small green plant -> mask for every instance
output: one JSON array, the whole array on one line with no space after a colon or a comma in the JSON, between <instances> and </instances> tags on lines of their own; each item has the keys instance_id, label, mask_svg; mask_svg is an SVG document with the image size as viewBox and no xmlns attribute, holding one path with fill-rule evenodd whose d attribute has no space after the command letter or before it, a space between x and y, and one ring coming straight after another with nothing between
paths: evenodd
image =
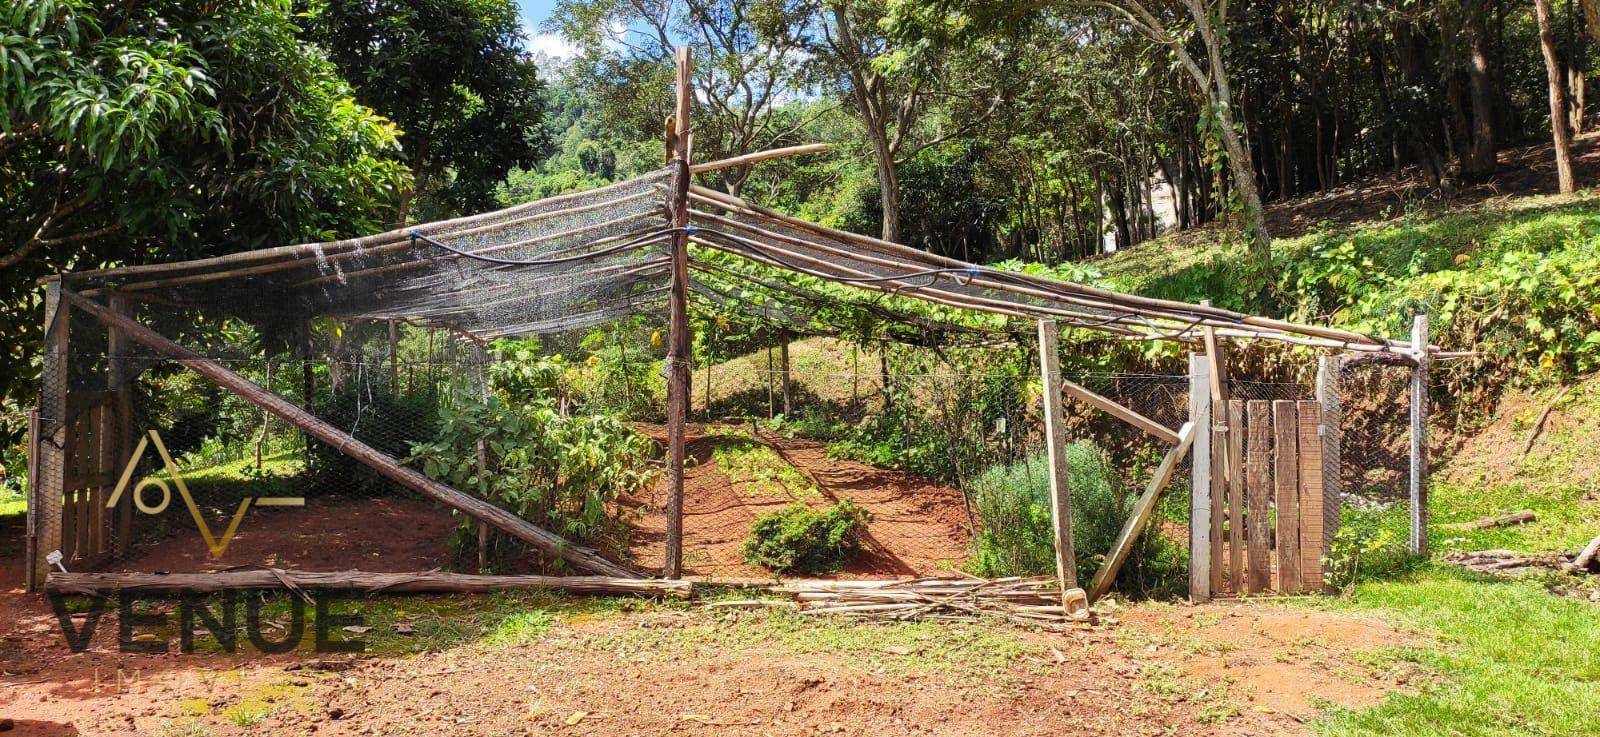
<instances>
[{"instance_id":1,"label":"small green plant","mask_svg":"<svg viewBox=\"0 0 1600 737\"><path fill-rule=\"evenodd\" d=\"M786 461L772 448L742 430L722 429L710 436L714 443L713 456L722 472L732 481L744 485L750 492L761 495L786 495L795 499L819 497L819 491L815 483Z\"/></svg>"},{"instance_id":2,"label":"small green plant","mask_svg":"<svg viewBox=\"0 0 1600 737\"><path fill-rule=\"evenodd\" d=\"M753 524L743 552L746 562L777 572L821 574L839 570L849 558L859 550L861 534L870 520L870 514L848 498L825 510L813 510L798 503L759 518Z\"/></svg>"}]
</instances>

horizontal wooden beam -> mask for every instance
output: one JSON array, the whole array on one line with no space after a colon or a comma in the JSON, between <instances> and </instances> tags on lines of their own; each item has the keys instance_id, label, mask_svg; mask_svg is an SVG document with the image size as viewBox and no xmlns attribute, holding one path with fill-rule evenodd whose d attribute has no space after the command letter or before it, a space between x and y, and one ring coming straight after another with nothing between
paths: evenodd
<instances>
[{"instance_id":1,"label":"horizontal wooden beam","mask_svg":"<svg viewBox=\"0 0 1600 737\"><path fill-rule=\"evenodd\" d=\"M1069 380L1062 379L1062 390L1074 397L1086 402L1170 444L1179 443L1179 433L1135 411Z\"/></svg>"},{"instance_id":2,"label":"horizontal wooden beam","mask_svg":"<svg viewBox=\"0 0 1600 737\"><path fill-rule=\"evenodd\" d=\"M692 584L687 581L650 580L594 576L480 575L437 572L393 573L353 570L325 572L265 569L203 573L71 573L53 572L47 577L46 589L54 594L103 595L122 592L156 594L204 593L249 589L305 589L351 591L366 593L468 593L526 589L544 589L594 595L639 595L686 598L692 594Z\"/></svg>"},{"instance_id":3,"label":"horizontal wooden beam","mask_svg":"<svg viewBox=\"0 0 1600 737\"><path fill-rule=\"evenodd\" d=\"M825 143L812 143L761 151L709 162L695 164L691 165L691 172L696 174L751 164L773 159L831 151L833 145Z\"/></svg>"}]
</instances>

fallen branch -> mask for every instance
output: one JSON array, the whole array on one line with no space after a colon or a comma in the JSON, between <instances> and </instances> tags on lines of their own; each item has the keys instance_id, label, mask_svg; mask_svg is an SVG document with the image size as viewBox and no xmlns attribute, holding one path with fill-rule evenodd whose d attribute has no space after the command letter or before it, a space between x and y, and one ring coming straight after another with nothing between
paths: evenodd
<instances>
[{"instance_id":1,"label":"fallen branch","mask_svg":"<svg viewBox=\"0 0 1600 737\"><path fill-rule=\"evenodd\" d=\"M1537 519L1537 515L1532 510L1524 510L1495 517L1485 517L1469 522L1444 525L1444 529L1460 531L1478 530L1511 525L1528 523Z\"/></svg>"},{"instance_id":2,"label":"fallen branch","mask_svg":"<svg viewBox=\"0 0 1600 737\"><path fill-rule=\"evenodd\" d=\"M46 583L47 591L66 594L101 595L120 592L141 593L203 593L243 589L314 589L353 591L366 593L469 593L524 589L547 589L583 594L610 595L641 595L686 598L692 594L692 584L686 581L617 578L594 576L478 575L435 572L409 573L384 573L359 571L313 572L275 569L203 573L50 573Z\"/></svg>"},{"instance_id":3,"label":"fallen branch","mask_svg":"<svg viewBox=\"0 0 1600 737\"><path fill-rule=\"evenodd\" d=\"M1525 442L1520 455L1525 457L1529 454L1536 440L1541 433L1551 412L1559 402L1563 399L1571 387L1563 387L1544 408L1537 418Z\"/></svg>"}]
</instances>

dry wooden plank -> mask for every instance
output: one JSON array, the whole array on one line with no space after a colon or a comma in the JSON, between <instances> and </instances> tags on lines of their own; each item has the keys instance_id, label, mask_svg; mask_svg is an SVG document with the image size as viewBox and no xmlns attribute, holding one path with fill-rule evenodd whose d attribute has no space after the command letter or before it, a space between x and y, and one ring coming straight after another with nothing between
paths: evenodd
<instances>
[{"instance_id":1,"label":"dry wooden plank","mask_svg":"<svg viewBox=\"0 0 1600 737\"><path fill-rule=\"evenodd\" d=\"M1058 586L1063 595L1077 587L1076 561L1072 525L1072 504L1068 462L1066 456L1067 440L1061 393L1045 391L1042 398L1044 408L1045 440L1047 447L1054 547ZM1059 360L1060 346L1060 326L1053 320L1042 320L1037 323L1042 387L1056 386L1061 380Z\"/></svg>"},{"instance_id":2,"label":"dry wooden plank","mask_svg":"<svg viewBox=\"0 0 1600 737\"><path fill-rule=\"evenodd\" d=\"M511 512L460 491L400 464L392 457L377 450L277 395L264 390L244 377L93 301L64 291L62 298L104 323L122 329L130 339L184 365L248 402L264 409L321 441L338 448L346 455L366 465L390 480L496 527L528 543L542 552L593 573L621 577L638 577L637 573L626 567L605 559L590 549L574 545L563 538L531 524Z\"/></svg>"},{"instance_id":3,"label":"dry wooden plank","mask_svg":"<svg viewBox=\"0 0 1600 737\"><path fill-rule=\"evenodd\" d=\"M1321 406L1315 399L1298 402L1298 442L1300 494L1300 538L1301 564L1300 577L1303 591L1321 591L1324 582L1322 560L1325 553L1323 527L1323 465L1321 427Z\"/></svg>"},{"instance_id":4,"label":"dry wooden plank","mask_svg":"<svg viewBox=\"0 0 1600 737\"><path fill-rule=\"evenodd\" d=\"M1271 402L1264 400L1250 400L1248 404L1248 419L1247 478L1248 566L1247 589L1251 594L1268 591L1271 585L1271 534L1269 522L1271 515L1272 463L1271 457L1273 432Z\"/></svg>"},{"instance_id":5,"label":"dry wooden plank","mask_svg":"<svg viewBox=\"0 0 1600 737\"><path fill-rule=\"evenodd\" d=\"M1179 430L1179 442L1165 455L1123 527L1110 552L1092 580L1089 592L1090 601L1097 600L1107 592L1132 549L1134 543L1143 531L1156 506L1160 493L1168 485L1179 463L1191 447L1196 433L1194 423L1187 423Z\"/></svg>"},{"instance_id":6,"label":"dry wooden plank","mask_svg":"<svg viewBox=\"0 0 1600 737\"><path fill-rule=\"evenodd\" d=\"M205 573L51 573L47 580L47 590L62 594L100 595L122 592L153 593L202 593L243 589L278 589L292 586L304 589L355 591L373 593L464 593L524 589L546 589L585 594L616 595L632 594L686 598L692 594L691 582L594 576L482 575L439 572L394 573L353 570L327 572L264 569Z\"/></svg>"},{"instance_id":7,"label":"dry wooden plank","mask_svg":"<svg viewBox=\"0 0 1600 737\"><path fill-rule=\"evenodd\" d=\"M1171 429L1123 405L1090 390L1072 381L1063 379L1061 383L1061 389L1076 398L1112 415L1165 442L1174 444L1178 442L1178 434Z\"/></svg>"},{"instance_id":8,"label":"dry wooden plank","mask_svg":"<svg viewBox=\"0 0 1600 737\"><path fill-rule=\"evenodd\" d=\"M1273 402L1274 422L1274 464L1277 528L1277 555L1279 578L1279 592L1287 594L1298 593L1301 589L1299 470L1297 437L1297 403L1292 400L1278 400Z\"/></svg>"},{"instance_id":9,"label":"dry wooden plank","mask_svg":"<svg viewBox=\"0 0 1600 737\"><path fill-rule=\"evenodd\" d=\"M1226 518L1227 482L1226 453L1227 449L1226 402L1213 400L1212 405L1213 424L1211 430L1210 457L1211 470L1210 477L1210 548L1212 564L1210 572L1212 592L1227 593L1226 582L1228 578L1224 523Z\"/></svg>"},{"instance_id":10,"label":"dry wooden plank","mask_svg":"<svg viewBox=\"0 0 1600 737\"><path fill-rule=\"evenodd\" d=\"M1236 593L1245 592L1244 543L1245 516L1244 503L1246 488L1244 461L1244 447L1246 431L1245 418L1245 401L1231 398L1227 404L1227 432L1228 504L1229 590Z\"/></svg>"},{"instance_id":11,"label":"dry wooden plank","mask_svg":"<svg viewBox=\"0 0 1600 737\"><path fill-rule=\"evenodd\" d=\"M1190 570L1189 581L1190 599L1196 603L1208 601L1211 597L1211 570L1213 563L1211 544L1211 471L1212 405L1209 387L1209 362L1204 355L1190 354L1189 419L1197 427L1192 454L1189 529Z\"/></svg>"}]
</instances>

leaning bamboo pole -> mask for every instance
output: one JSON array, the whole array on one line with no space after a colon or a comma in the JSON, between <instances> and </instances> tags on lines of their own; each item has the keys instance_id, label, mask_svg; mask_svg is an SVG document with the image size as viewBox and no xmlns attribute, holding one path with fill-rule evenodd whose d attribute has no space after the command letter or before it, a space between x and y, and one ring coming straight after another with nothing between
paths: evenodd
<instances>
[{"instance_id":1,"label":"leaning bamboo pole","mask_svg":"<svg viewBox=\"0 0 1600 737\"><path fill-rule=\"evenodd\" d=\"M393 481L428 497L437 500L523 540L542 552L585 570L604 575L638 579L638 574L628 568L605 559L590 549L573 545L561 537L535 526L518 516L488 502L466 494L400 464L394 459L277 395L265 390L242 376L159 334L126 316L118 314L94 301L62 289L61 298L107 325L122 331L128 338L186 366L245 400L272 413Z\"/></svg>"}]
</instances>

